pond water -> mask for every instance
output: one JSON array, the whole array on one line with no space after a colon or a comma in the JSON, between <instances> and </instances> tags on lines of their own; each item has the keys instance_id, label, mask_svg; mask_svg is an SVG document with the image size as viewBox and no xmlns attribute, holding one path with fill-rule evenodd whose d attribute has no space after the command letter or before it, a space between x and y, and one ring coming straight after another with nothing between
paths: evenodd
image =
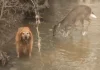
<instances>
[{"instance_id":1,"label":"pond water","mask_svg":"<svg viewBox=\"0 0 100 70\"><path fill-rule=\"evenodd\" d=\"M73 38L68 38L59 40L53 37L52 34L52 30L51 30L54 24L55 24L64 18L71 9L76 5L79 3L71 2L70 3L65 0L61 1L55 0L54 2L50 2L51 8L46 11L46 14L49 14L44 16L44 17L47 21L42 22L42 23L39 28L40 32L41 40L41 52L38 52L37 41L37 35L35 27L31 25L29 25L34 35L34 44L32 53L32 57L30 58L24 58L18 59L16 56L16 51L14 45L15 47L14 40L14 36L17 30L18 29L13 30L13 36L9 35L9 41L5 42L5 45L1 46L3 47L1 48L9 54L11 58L9 64L5 67L0 66L0 70L100 70L100 35L100 23L99 25L100 20L100 16L99 11L100 13L100 6L99 8L100 3L96 2L94 3L88 4L92 9L95 14L98 18L96 19L92 19L92 21L89 27L88 35L84 36L83 37L80 33L80 27L79 29L74 31L73 36ZM80 25L77 26L77 27L78 28Z\"/></svg>"}]
</instances>

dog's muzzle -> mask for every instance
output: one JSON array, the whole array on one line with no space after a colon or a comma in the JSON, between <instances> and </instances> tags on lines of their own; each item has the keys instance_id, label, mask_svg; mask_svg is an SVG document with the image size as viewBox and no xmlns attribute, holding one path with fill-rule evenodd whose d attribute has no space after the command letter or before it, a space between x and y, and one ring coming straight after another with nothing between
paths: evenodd
<instances>
[{"instance_id":1,"label":"dog's muzzle","mask_svg":"<svg viewBox=\"0 0 100 70\"><path fill-rule=\"evenodd\" d=\"M28 33L23 33L21 37L22 42L24 43L28 43L30 39L30 34Z\"/></svg>"}]
</instances>

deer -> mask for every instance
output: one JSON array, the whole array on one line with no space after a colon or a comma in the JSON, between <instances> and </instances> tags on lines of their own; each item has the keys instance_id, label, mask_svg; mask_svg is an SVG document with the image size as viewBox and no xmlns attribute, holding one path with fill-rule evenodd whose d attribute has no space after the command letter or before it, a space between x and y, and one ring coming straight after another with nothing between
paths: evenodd
<instances>
[{"instance_id":1,"label":"deer","mask_svg":"<svg viewBox=\"0 0 100 70\"><path fill-rule=\"evenodd\" d=\"M67 31L67 37L72 31L72 29L76 27L75 23L78 21L80 21L80 22L82 26L82 34L83 36L87 34L88 28L91 22L91 16L93 18L97 18L95 14L94 14L89 6L85 5L79 5L75 7L66 15L68 16L64 16L66 17L58 23L54 25L53 30L53 36L55 36L57 31L58 28L59 30L59 28L64 30ZM87 21L88 23L88 25L85 31L84 27L84 21Z\"/></svg>"}]
</instances>

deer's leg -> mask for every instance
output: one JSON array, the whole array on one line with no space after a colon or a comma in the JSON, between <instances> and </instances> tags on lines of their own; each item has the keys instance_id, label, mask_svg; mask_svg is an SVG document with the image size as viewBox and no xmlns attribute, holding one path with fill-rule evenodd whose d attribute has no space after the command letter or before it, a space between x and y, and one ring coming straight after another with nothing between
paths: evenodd
<instances>
[{"instance_id":1,"label":"deer's leg","mask_svg":"<svg viewBox=\"0 0 100 70\"><path fill-rule=\"evenodd\" d=\"M53 30L53 36L55 36L56 35L57 25L54 25Z\"/></svg>"},{"instance_id":2,"label":"deer's leg","mask_svg":"<svg viewBox=\"0 0 100 70\"><path fill-rule=\"evenodd\" d=\"M73 33L74 27L73 27L71 28L70 29L69 38L72 39L73 39Z\"/></svg>"},{"instance_id":3,"label":"deer's leg","mask_svg":"<svg viewBox=\"0 0 100 70\"><path fill-rule=\"evenodd\" d=\"M68 26L67 29L66 37L68 37L71 41L73 38L73 31L75 27L74 25L70 25L72 26Z\"/></svg>"},{"instance_id":4,"label":"deer's leg","mask_svg":"<svg viewBox=\"0 0 100 70\"><path fill-rule=\"evenodd\" d=\"M88 30L89 25L90 27L91 20L89 18L85 20L89 21L88 22L88 24L86 30L87 32Z\"/></svg>"},{"instance_id":5,"label":"deer's leg","mask_svg":"<svg viewBox=\"0 0 100 70\"><path fill-rule=\"evenodd\" d=\"M64 36L68 37L71 33L71 27L69 26L65 26L64 29L66 35Z\"/></svg>"},{"instance_id":6,"label":"deer's leg","mask_svg":"<svg viewBox=\"0 0 100 70\"><path fill-rule=\"evenodd\" d=\"M87 32L84 30L84 19L81 19L80 21L82 25L82 27L81 32L83 36L86 35Z\"/></svg>"}]
</instances>

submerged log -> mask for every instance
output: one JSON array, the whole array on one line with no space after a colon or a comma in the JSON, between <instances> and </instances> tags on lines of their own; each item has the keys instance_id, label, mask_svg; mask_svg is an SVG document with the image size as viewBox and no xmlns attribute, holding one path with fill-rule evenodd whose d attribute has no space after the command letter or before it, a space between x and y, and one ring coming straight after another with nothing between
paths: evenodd
<instances>
[{"instance_id":1,"label":"submerged log","mask_svg":"<svg viewBox=\"0 0 100 70\"><path fill-rule=\"evenodd\" d=\"M4 66L8 63L9 59L9 57L6 52L4 52L0 50L0 63L3 67Z\"/></svg>"}]
</instances>

